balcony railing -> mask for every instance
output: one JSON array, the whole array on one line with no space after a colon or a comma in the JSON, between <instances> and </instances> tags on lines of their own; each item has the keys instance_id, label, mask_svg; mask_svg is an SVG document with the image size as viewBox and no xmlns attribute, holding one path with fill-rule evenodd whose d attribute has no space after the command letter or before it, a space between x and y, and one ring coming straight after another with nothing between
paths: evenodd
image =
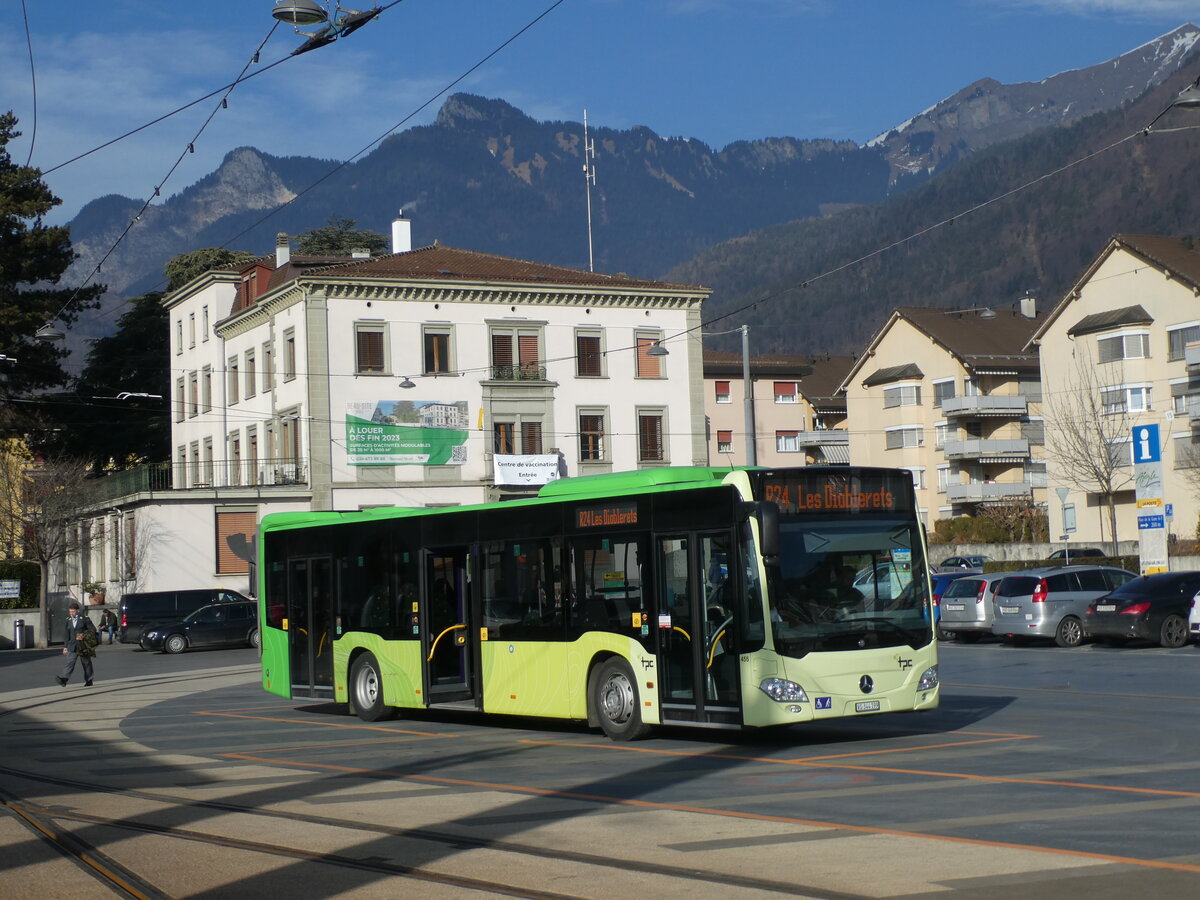
<instances>
[{"instance_id":1,"label":"balcony railing","mask_svg":"<svg viewBox=\"0 0 1200 900\"><path fill-rule=\"evenodd\" d=\"M985 461L992 458L1003 459L1023 459L1029 457L1029 442L1025 439L970 439L966 440L946 441L944 448L945 456L949 459L978 459Z\"/></svg>"},{"instance_id":2,"label":"balcony railing","mask_svg":"<svg viewBox=\"0 0 1200 900\"><path fill-rule=\"evenodd\" d=\"M956 503L993 501L1032 495L1033 485L1025 481L1017 483L984 483L948 485L946 493L949 500Z\"/></svg>"},{"instance_id":3,"label":"balcony railing","mask_svg":"<svg viewBox=\"0 0 1200 900\"><path fill-rule=\"evenodd\" d=\"M947 416L1015 416L1024 415L1028 409L1028 399L1020 395L969 395L946 398L942 404L942 411Z\"/></svg>"},{"instance_id":4,"label":"balcony railing","mask_svg":"<svg viewBox=\"0 0 1200 900\"><path fill-rule=\"evenodd\" d=\"M492 365L491 370L491 380L498 381L546 381L546 367L534 364L526 364L524 365Z\"/></svg>"},{"instance_id":5,"label":"balcony railing","mask_svg":"<svg viewBox=\"0 0 1200 900\"><path fill-rule=\"evenodd\" d=\"M848 432L844 429L829 429L823 430L801 431L797 433L797 440L801 447L813 446L848 445Z\"/></svg>"},{"instance_id":6,"label":"balcony railing","mask_svg":"<svg viewBox=\"0 0 1200 900\"><path fill-rule=\"evenodd\" d=\"M234 489L251 487L308 484L308 469L306 461L284 458L249 460L215 460L210 463L200 462L192 463L166 462L143 465L86 482L84 486L84 504L102 503L137 493L174 491L193 489Z\"/></svg>"}]
</instances>

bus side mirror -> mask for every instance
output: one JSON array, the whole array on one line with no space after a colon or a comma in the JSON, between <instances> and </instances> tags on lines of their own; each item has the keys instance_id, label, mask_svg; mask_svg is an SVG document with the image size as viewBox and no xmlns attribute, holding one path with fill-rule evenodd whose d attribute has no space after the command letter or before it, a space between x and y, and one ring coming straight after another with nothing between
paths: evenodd
<instances>
[{"instance_id":1,"label":"bus side mirror","mask_svg":"<svg viewBox=\"0 0 1200 900\"><path fill-rule=\"evenodd\" d=\"M780 545L779 507L776 503L768 501L762 501L755 503L748 503L744 505L744 510L747 516L754 515L757 519L759 524L760 540L760 550L766 565L777 565Z\"/></svg>"}]
</instances>

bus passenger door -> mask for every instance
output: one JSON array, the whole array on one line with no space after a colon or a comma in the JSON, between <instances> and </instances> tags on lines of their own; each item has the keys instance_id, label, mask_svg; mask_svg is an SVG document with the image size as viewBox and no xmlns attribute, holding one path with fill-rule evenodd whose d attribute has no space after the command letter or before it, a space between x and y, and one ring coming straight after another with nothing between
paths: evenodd
<instances>
[{"instance_id":1,"label":"bus passenger door","mask_svg":"<svg viewBox=\"0 0 1200 900\"><path fill-rule=\"evenodd\" d=\"M431 549L426 555L424 619L421 631L423 656L425 660L425 695L430 705L450 703L464 708L477 709L474 673L474 656L477 638L471 612L472 607L469 547Z\"/></svg>"},{"instance_id":2,"label":"bus passenger door","mask_svg":"<svg viewBox=\"0 0 1200 900\"><path fill-rule=\"evenodd\" d=\"M658 538L658 652L663 722L672 721L732 725L741 725L739 664L735 640L737 583L733 557L734 543L729 533L694 533Z\"/></svg>"},{"instance_id":3,"label":"bus passenger door","mask_svg":"<svg viewBox=\"0 0 1200 900\"><path fill-rule=\"evenodd\" d=\"M333 619L332 565L330 556L289 558L287 565L288 587L287 626L290 649L291 693L293 697L333 698Z\"/></svg>"}]
</instances>

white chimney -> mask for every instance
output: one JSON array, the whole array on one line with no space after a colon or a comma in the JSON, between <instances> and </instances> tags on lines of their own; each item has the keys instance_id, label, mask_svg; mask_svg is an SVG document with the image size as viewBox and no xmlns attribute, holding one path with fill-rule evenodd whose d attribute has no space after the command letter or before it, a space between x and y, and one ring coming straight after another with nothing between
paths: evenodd
<instances>
[{"instance_id":1,"label":"white chimney","mask_svg":"<svg viewBox=\"0 0 1200 900\"><path fill-rule=\"evenodd\" d=\"M1028 319L1032 319L1036 317L1036 298L1028 294L1020 299L1020 309L1021 315Z\"/></svg>"},{"instance_id":2,"label":"white chimney","mask_svg":"<svg viewBox=\"0 0 1200 900\"><path fill-rule=\"evenodd\" d=\"M397 218L392 223L392 253L399 253L409 252L412 248L411 235L411 222L404 218L403 211L399 210Z\"/></svg>"},{"instance_id":3,"label":"white chimney","mask_svg":"<svg viewBox=\"0 0 1200 900\"><path fill-rule=\"evenodd\" d=\"M290 243L288 235L283 232L277 233L276 244L276 268L280 268L288 264L290 260Z\"/></svg>"}]
</instances>

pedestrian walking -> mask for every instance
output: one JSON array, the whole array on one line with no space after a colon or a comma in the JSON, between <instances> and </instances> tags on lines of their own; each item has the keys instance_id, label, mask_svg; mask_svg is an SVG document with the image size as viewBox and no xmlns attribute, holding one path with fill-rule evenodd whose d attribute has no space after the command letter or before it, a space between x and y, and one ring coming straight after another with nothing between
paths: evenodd
<instances>
[{"instance_id":1,"label":"pedestrian walking","mask_svg":"<svg viewBox=\"0 0 1200 900\"><path fill-rule=\"evenodd\" d=\"M77 660L81 663L85 680L85 686L93 686L93 666L92 659L95 654L95 648L99 641L99 636L95 626L89 617L81 613L81 607L78 601L72 601L69 605L70 614L66 626L63 653L67 658L65 665L56 679L61 686L66 686L75 668Z\"/></svg>"},{"instance_id":2,"label":"pedestrian walking","mask_svg":"<svg viewBox=\"0 0 1200 900\"><path fill-rule=\"evenodd\" d=\"M99 630L101 635L107 634L107 644L112 645L118 622L115 613L109 609L105 609L102 613L99 625Z\"/></svg>"}]
</instances>

